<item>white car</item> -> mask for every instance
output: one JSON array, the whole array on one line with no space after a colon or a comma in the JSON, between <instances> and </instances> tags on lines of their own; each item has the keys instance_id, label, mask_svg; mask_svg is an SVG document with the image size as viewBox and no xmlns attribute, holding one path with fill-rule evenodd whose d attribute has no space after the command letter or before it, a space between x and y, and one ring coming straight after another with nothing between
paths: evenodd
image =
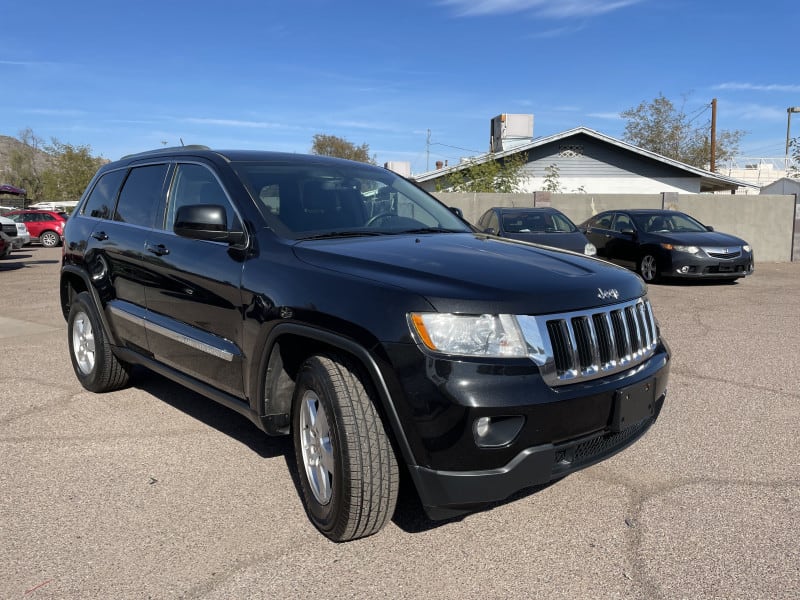
<instances>
[{"instance_id":1,"label":"white car","mask_svg":"<svg viewBox=\"0 0 800 600\"><path fill-rule=\"evenodd\" d=\"M0 254L0 258L6 258L13 249L20 249L22 246L30 244L31 239L28 229L24 223L17 223L12 220L5 217L0 217L0 225L4 230L8 225L16 227L16 236L3 234L6 236L8 243Z\"/></svg>"}]
</instances>

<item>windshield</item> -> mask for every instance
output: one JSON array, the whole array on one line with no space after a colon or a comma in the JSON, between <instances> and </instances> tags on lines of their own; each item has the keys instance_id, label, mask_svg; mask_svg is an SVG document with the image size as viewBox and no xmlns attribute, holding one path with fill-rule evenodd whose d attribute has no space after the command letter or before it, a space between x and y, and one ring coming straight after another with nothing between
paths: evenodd
<instances>
[{"instance_id":1,"label":"windshield","mask_svg":"<svg viewBox=\"0 0 800 600\"><path fill-rule=\"evenodd\" d=\"M686 214L674 212L667 213L650 213L634 215L634 221L638 229L647 233L701 232L707 232L706 227Z\"/></svg>"},{"instance_id":2,"label":"windshield","mask_svg":"<svg viewBox=\"0 0 800 600\"><path fill-rule=\"evenodd\" d=\"M251 190L268 222L279 235L299 239L348 236L438 232L471 232L470 227L445 206L409 182L390 171L366 165L311 163L292 164L284 163L238 163L233 166Z\"/></svg>"},{"instance_id":3,"label":"windshield","mask_svg":"<svg viewBox=\"0 0 800 600\"><path fill-rule=\"evenodd\" d=\"M503 214L503 230L507 233L560 233L573 232L577 229L572 222L566 217L558 213L528 211L526 212Z\"/></svg>"}]
</instances>

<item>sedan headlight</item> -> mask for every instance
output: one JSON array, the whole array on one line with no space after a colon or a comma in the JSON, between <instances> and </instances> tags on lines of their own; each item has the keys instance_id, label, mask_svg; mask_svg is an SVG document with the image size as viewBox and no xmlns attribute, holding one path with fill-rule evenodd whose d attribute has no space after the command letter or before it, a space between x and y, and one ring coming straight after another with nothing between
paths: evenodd
<instances>
[{"instance_id":1,"label":"sedan headlight","mask_svg":"<svg viewBox=\"0 0 800 600\"><path fill-rule=\"evenodd\" d=\"M751 246L746 244L747 245L743 245L743 251L748 253L752 251Z\"/></svg>"},{"instance_id":2,"label":"sedan headlight","mask_svg":"<svg viewBox=\"0 0 800 600\"><path fill-rule=\"evenodd\" d=\"M587 242L584 248L584 254L587 256L594 256L597 254L597 250L595 246L595 245L590 242Z\"/></svg>"},{"instance_id":3,"label":"sedan headlight","mask_svg":"<svg viewBox=\"0 0 800 600\"><path fill-rule=\"evenodd\" d=\"M433 352L454 355L484 357L524 357L528 355L527 345L515 317L511 315L463 315L443 313L411 313L408 318L410 328L416 340Z\"/></svg>"},{"instance_id":4,"label":"sedan headlight","mask_svg":"<svg viewBox=\"0 0 800 600\"><path fill-rule=\"evenodd\" d=\"M693 254L697 254L701 251L697 246L677 245L666 243L662 243L661 245L663 249L689 253Z\"/></svg>"}]
</instances>

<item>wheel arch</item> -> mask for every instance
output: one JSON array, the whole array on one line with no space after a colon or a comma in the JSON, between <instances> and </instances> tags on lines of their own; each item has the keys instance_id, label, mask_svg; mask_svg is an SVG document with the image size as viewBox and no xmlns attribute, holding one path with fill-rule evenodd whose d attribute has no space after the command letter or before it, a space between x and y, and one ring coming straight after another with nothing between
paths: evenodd
<instances>
[{"instance_id":1,"label":"wheel arch","mask_svg":"<svg viewBox=\"0 0 800 600\"><path fill-rule=\"evenodd\" d=\"M109 326L102 303L95 287L92 285L88 275L84 270L72 265L65 265L62 269L60 279L60 301L62 313L65 320L68 320L73 297L82 292L87 292L91 298L106 334L111 344L116 346L117 342L112 329Z\"/></svg>"},{"instance_id":2,"label":"wheel arch","mask_svg":"<svg viewBox=\"0 0 800 600\"><path fill-rule=\"evenodd\" d=\"M296 376L304 361L309 357L316 354L341 355L361 371L365 384L370 386L378 401L376 407L387 426L387 430L395 447L408 465L415 463L409 444L394 405L388 385L375 357L365 348L356 342L337 333L297 323L284 323L275 327L267 337L258 370L254 374L256 381L251 384L263 430L272 435L287 435L291 430L291 410Z\"/></svg>"}]
</instances>

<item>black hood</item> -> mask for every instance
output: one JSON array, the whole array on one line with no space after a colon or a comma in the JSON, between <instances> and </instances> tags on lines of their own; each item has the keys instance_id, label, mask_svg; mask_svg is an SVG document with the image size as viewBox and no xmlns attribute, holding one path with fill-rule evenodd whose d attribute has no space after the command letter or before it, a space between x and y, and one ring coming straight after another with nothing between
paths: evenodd
<instances>
[{"instance_id":1,"label":"black hood","mask_svg":"<svg viewBox=\"0 0 800 600\"><path fill-rule=\"evenodd\" d=\"M659 243L668 243L682 245L692 245L702 247L714 247L741 246L746 244L747 242L735 236L719 232L704 231L706 232L676 232L652 233L646 234L646 237Z\"/></svg>"},{"instance_id":2,"label":"black hood","mask_svg":"<svg viewBox=\"0 0 800 600\"><path fill-rule=\"evenodd\" d=\"M540 314L577 310L638 298L646 291L643 281L631 272L602 261L564 252L482 235L454 234L407 235L300 241L293 248L299 259L318 267L367 279L422 295L440 312Z\"/></svg>"}]
</instances>

